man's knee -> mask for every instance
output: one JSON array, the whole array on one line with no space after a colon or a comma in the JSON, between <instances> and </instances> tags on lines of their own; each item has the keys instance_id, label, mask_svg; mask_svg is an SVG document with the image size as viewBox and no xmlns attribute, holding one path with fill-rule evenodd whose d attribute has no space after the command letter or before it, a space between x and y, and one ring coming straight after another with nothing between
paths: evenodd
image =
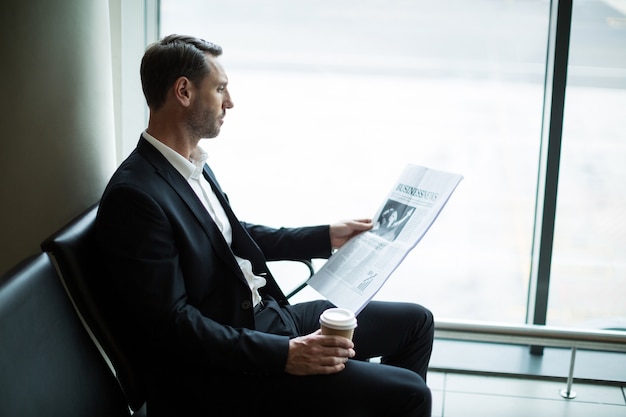
<instances>
[{"instance_id":1,"label":"man's knee","mask_svg":"<svg viewBox=\"0 0 626 417\"><path fill-rule=\"evenodd\" d=\"M418 304L414 304L413 307L412 315L415 319L416 325L416 329L420 337L428 337L432 338L434 335L434 316L432 312L427 308L423 306Z\"/></svg>"},{"instance_id":2,"label":"man's knee","mask_svg":"<svg viewBox=\"0 0 626 417\"><path fill-rule=\"evenodd\" d=\"M403 383L401 387L398 387L398 392L401 396L398 400L398 410L397 415L402 416L430 416L432 405L432 394L430 389L421 377L414 373L403 375Z\"/></svg>"}]
</instances>

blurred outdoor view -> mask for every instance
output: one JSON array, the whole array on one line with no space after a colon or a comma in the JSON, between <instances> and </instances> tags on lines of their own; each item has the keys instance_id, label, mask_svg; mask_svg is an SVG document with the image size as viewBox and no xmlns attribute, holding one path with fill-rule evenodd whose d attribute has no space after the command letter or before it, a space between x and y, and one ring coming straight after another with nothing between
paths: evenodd
<instances>
[{"instance_id":1,"label":"blurred outdoor view","mask_svg":"<svg viewBox=\"0 0 626 417\"><path fill-rule=\"evenodd\" d=\"M275 226L294 226L334 222L345 218L372 217L407 162L462 174L464 178L430 231L389 279L376 298L418 302L430 307L438 318L524 323L526 317L540 151L550 4L548 0L299 0L250 1L161 0L160 34L181 33L198 36L221 45L235 107L228 112L219 138L201 142L210 154L209 161L240 219ZM597 328L626 328L626 156L626 0L579 0L574 3L553 262L551 271L548 324ZM305 289L294 300L317 297L312 289Z\"/></svg>"}]
</instances>

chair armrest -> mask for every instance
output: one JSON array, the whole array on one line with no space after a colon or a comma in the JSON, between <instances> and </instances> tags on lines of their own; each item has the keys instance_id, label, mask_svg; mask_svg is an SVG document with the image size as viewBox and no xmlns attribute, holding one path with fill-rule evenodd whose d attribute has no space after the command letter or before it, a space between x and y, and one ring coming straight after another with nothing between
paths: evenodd
<instances>
[{"instance_id":1,"label":"chair armrest","mask_svg":"<svg viewBox=\"0 0 626 417\"><path fill-rule=\"evenodd\" d=\"M308 280L312 277L315 272L314 265L310 259L294 259L292 260L287 260L271 261L268 263L273 275L282 289L288 294L286 296L289 300L307 286ZM294 279L294 277L305 277L299 284L294 287L291 283ZM287 287L291 290L286 291Z\"/></svg>"}]
</instances>

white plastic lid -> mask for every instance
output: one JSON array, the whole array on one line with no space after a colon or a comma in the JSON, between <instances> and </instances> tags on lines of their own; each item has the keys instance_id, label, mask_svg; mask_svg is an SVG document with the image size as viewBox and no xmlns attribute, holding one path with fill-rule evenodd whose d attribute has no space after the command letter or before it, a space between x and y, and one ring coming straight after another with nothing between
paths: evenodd
<instances>
[{"instance_id":1,"label":"white plastic lid","mask_svg":"<svg viewBox=\"0 0 626 417\"><path fill-rule=\"evenodd\" d=\"M355 316L353 312L347 309L341 308L330 308L323 312L320 316L320 323L327 327L339 330L343 330L352 329L357 327L357 321Z\"/></svg>"}]
</instances>

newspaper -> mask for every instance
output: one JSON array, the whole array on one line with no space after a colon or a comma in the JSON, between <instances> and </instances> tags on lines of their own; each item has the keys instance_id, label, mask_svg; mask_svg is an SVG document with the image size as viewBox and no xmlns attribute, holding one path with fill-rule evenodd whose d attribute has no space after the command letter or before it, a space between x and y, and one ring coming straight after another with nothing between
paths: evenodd
<instances>
[{"instance_id":1,"label":"newspaper","mask_svg":"<svg viewBox=\"0 0 626 417\"><path fill-rule=\"evenodd\" d=\"M339 307L347 308L358 314L379 290L412 249L416 246L434 222L451 195L463 177L462 175L435 170L420 166L409 164L402 173L384 202L373 217L374 225L370 231L358 235L339 248L318 271L307 281L308 285Z\"/></svg>"}]
</instances>

